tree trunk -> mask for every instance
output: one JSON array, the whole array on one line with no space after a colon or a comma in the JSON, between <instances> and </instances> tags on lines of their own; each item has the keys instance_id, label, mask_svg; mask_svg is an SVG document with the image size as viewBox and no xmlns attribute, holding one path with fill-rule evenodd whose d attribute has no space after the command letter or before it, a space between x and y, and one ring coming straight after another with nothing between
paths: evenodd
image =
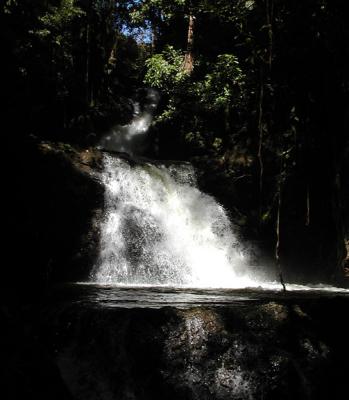
<instances>
[{"instance_id":1,"label":"tree trunk","mask_svg":"<svg viewBox=\"0 0 349 400\"><path fill-rule=\"evenodd\" d=\"M264 172L263 149L263 135L264 137L263 128L264 130L263 121L263 113L264 91L264 80L263 67L261 67L260 74L260 91L259 95L258 114L258 128L259 138L258 149L259 171L259 224L262 220L263 208L263 184Z\"/></svg>"},{"instance_id":2,"label":"tree trunk","mask_svg":"<svg viewBox=\"0 0 349 400\"><path fill-rule=\"evenodd\" d=\"M275 254L275 258L279 276L279 280L283 288L283 291L286 292L286 287L283 275L280 256L280 225L281 221L282 199L282 180L281 176L283 172L283 163L281 159L281 168L279 181L278 194L277 218L276 225L276 237Z\"/></svg>"},{"instance_id":3,"label":"tree trunk","mask_svg":"<svg viewBox=\"0 0 349 400\"><path fill-rule=\"evenodd\" d=\"M153 22L151 32L151 48L152 54L155 54L156 52L158 37L157 27Z\"/></svg>"},{"instance_id":4,"label":"tree trunk","mask_svg":"<svg viewBox=\"0 0 349 400\"><path fill-rule=\"evenodd\" d=\"M87 6L86 21L86 63L85 80L86 102L86 107L90 107L94 105L93 92L93 63L94 59L93 58L93 54L91 54L92 48L93 30L92 17L92 3L93 2L89 1Z\"/></svg>"},{"instance_id":5,"label":"tree trunk","mask_svg":"<svg viewBox=\"0 0 349 400\"><path fill-rule=\"evenodd\" d=\"M85 81L85 87L86 105L88 105L90 101L90 92L89 88L90 80L90 28L89 21L87 21L86 30L86 62Z\"/></svg>"},{"instance_id":6,"label":"tree trunk","mask_svg":"<svg viewBox=\"0 0 349 400\"><path fill-rule=\"evenodd\" d=\"M273 0L266 0L266 17L268 29L268 59L269 73L271 74L272 67L273 51L273 23L274 9L274 5Z\"/></svg>"},{"instance_id":7,"label":"tree trunk","mask_svg":"<svg viewBox=\"0 0 349 400\"><path fill-rule=\"evenodd\" d=\"M189 19L188 31L187 40L187 47L184 59L183 67L186 72L190 74L193 71L194 67L193 47L194 43L194 31L195 19L194 15L190 12Z\"/></svg>"}]
</instances>

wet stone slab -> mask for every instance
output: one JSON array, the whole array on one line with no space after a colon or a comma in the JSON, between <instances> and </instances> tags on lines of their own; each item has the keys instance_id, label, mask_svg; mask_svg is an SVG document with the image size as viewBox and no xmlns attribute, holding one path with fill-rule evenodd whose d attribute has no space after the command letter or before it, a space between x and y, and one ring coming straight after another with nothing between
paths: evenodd
<instances>
[{"instance_id":1,"label":"wet stone slab","mask_svg":"<svg viewBox=\"0 0 349 400\"><path fill-rule=\"evenodd\" d=\"M260 294L231 297L229 302L225 293L226 302L197 302L178 303L175 307L164 300L160 304L153 301L148 307L119 303L109 307L106 296L101 303L86 295L75 297L66 295L43 309L41 319L43 323L40 330L41 339L52 355L66 385L74 399L198 399L342 399L346 389L349 331L346 321L348 315L349 297L345 295L293 295L287 296ZM135 295L135 289L127 296Z\"/></svg>"}]
</instances>

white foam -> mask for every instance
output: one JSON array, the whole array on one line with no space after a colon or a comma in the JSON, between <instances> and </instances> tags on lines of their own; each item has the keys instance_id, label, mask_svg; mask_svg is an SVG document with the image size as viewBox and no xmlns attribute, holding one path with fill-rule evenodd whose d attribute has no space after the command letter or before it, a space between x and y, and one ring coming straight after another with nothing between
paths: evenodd
<instances>
[{"instance_id":1,"label":"white foam","mask_svg":"<svg viewBox=\"0 0 349 400\"><path fill-rule=\"evenodd\" d=\"M128 124L124 125L115 125L103 136L99 144L99 148L101 148L110 151L124 152L134 156L135 153L140 154L144 152L147 146L148 139L147 134L153 119L153 114L159 101L159 95L157 91L153 89L148 89L143 110L138 102L133 102L134 114L132 121Z\"/></svg>"},{"instance_id":2,"label":"white foam","mask_svg":"<svg viewBox=\"0 0 349 400\"><path fill-rule=\"evenodd\" d=\"M163 166L157 167L150 164L132 167L126 162L120 159L105 155L103 178L106 190L105 195L105 217L101 225L101 241L100 258L93 275L93 280L98 283L128 285L154 285L196 287L227 287L232 288L255 287L260 284L248 276L248 265L241 246L225 211L214 198L203 193L196 188L194 170L189 164L178 165L167 168Z\"/></svg>"}]
</instances>

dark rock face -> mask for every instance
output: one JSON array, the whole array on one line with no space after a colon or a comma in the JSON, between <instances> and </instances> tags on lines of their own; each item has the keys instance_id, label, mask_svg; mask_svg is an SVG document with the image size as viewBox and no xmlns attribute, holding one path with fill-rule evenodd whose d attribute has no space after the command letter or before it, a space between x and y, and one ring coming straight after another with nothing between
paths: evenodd
<instances>
[{"instance_id":1,"label":"dark rock face","mask_svg":"<svg viewBox=\"0 0 349 400\"><path fill-rule=\"evenodd\" d=\"M101 155L98 151L90 149L78 150L64 144L39 143L32 141L14 149L12 153L10 182L5 186L7 203L5 216L6 248L10 257L5 273L6 296L28 298L40 294L52 281L66 281L84 279L88 274L97 254L99 237L97 221L103 209L103 186L98 179L98 172L101 167ZM18 289L13 291L13 284Z\"/></svg>"},{"instance_id":2,"label":"dark rock face","mask_svg":"<svg viewBox=\"0 0 349 400\"><path fill-rule=\"evenodd\" d=\"M175 400L232 399L342 399L347 390L346 379L348 356L347 339L349 335L349 328L342 322L349 305L348 298L254 302L232 304L227 307L194 307L186 309L178 309L167 307L160 309L131 309L83 307L79 305L59 306L46 313L41 331L41 339L51 351L66 385L75 399L121 399L171 399Z\"/></svg>"},{"instance_id":3,"label":"dark rock face","mask_svg":"<svg viewBox=\"0 0 349 400\"><path fill-rule=\"evenodd\" d=\"M51 201L49 210L52 221L48 227L44 226L51 237L47 246L50 250L52 277L53 281L62 280L67 281L85 279L94 263L98 253L99 235L99 227L98 222L103 211L104 194L104 188L99 179L99 173L102 167L102 155L96 149L87 149L79 151L65 145L59 145L41 144L39 149L42 155L42 161L49 172L50 177L43 184L44 191L47 191L47 196Z\"/></svg>"},{"instance_id":4,"label":"dark rock face","mask_svg":"<svg viewBox=\"0 0 349 400\"><path fill-rule=\"evenodd\" d=\"M42 400L46 399L59 400L71 400L73 399L63 381L58 368L46 350L32 333L30 327L21 319L22 315L17 315L5 307L0 307L0 315L2 326L0 333L0 343L1 363L0 370L1 398L7 400L31 399Z\"/></svg>"}]
</instances>

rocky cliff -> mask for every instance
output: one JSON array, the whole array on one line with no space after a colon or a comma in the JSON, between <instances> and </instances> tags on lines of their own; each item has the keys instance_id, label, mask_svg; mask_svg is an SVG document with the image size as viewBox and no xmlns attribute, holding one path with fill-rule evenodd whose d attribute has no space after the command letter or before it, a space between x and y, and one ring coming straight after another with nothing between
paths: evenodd
<instances>
[{"instance_id":1,"label":"rocky cliff","mask_svg":"<svg viewBox=\"0 0 349 400\"><path fill-rule=\"evenodd\" d=\"M257 399L342 399L346 389L346 377L348 354L347 341L349 330L342 321L347 311L349 297L329 298L285 299L233 302L227 307L200 307L147 309L137 308L131 309L100 307L69 303L46 309L42 318L41 339L50 351L66 386L76 400L133 399L213 400L228 399L252 400Z\"/></svg>"},{"instance_id":2,"label":"rocky cliff","mask_svg":"<svg viewBox=\"0 0 349 400\"><path fill-rule=\"evenodd\" d=\"M6 199L5 228L6 234L5 247L10 256L10 261L5 271L6 294L16 299L34 297L43 293L50 283L60 281L74 281L86 278L96 258L99 238L97 221L102 213L104 188L100 182L98 174L101 168L101 154L97 150L74 148L67 144L38 142L33 139L11 152L11 174L6 187ZM13 285L19 288L14 296Z\"/></svg>"}]
</instances>

